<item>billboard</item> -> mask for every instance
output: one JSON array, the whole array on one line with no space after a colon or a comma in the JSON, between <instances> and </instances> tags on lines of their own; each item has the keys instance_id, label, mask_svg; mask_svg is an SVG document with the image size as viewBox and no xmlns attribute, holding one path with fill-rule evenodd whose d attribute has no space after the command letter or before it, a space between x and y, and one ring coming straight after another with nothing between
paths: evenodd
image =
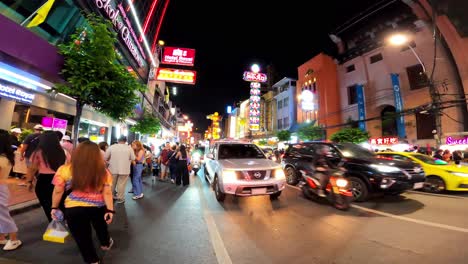
<instances>
[{"instance_id":1,"label":"billboard","mask_svg":"<svg viewBox=\"0 0 468 264\"><path fill-rule=\"evenodd\" d=\"M246 71L245 71L243 75L243 80L250 82L266 82L267 80L267 75L263 73L257 73Z\"/></svg>"},{"instance_id":2,"label":"billboard","mask_svg":"<svg viewBox=\"0 0 468 264\"><path fill-rule=\"evenodd\" d=\"M174 83L189 84L195 84L196 78L196 71L188 70L184 70L165 68L158 68L156 76L156 80L170 82Z\"/></svg>"},{"instance_id":3,"label":"billboard","mask_svg":"<svg viewBox=\"0 0 468 264\"><path fill-rule=\"evenodd\" d=\"M169 64L187 66L194 66L195 54L195 50L193 49L183 48L169 47L165 47L163 53L162 63L165 64Z\"/></svg>"}]
</instances>

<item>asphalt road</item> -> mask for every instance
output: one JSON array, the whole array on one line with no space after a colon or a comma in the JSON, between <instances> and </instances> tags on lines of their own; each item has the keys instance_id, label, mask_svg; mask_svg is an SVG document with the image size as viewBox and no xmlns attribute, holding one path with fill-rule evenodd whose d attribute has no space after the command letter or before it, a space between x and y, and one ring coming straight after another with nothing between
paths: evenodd
<instances>
[{"instance_id":1,"label":"asphalt road","mask_svg":"<svg viewBox=\"0 0 468 264\"><path fill-rule=\"evenodd\" d=\"M307 200L294 187L288 187L278 201L271 202L268 197L235 198L229 196L223 204L219 204L203 178L192 177L192 184L187 188L179 187L166 183L151 184L150 178L146 179L144 200L132 201L129 194L125 205L117 205L115 222L109 228L115 242L114 248L104 256L104 263L163 263L186 264L211 263L216 264L283 263L335 263L339 264L352 263L426 263L438 263L463 264L468 263L468 218L468 198L466 194L441 196L412 192L399 197L379 197L369 202L357 204L348 212L341 212L324 203L318 203ZM0 252L0 263L20 264L25 263L83 263L73 240L62 245L42 241L42 233L47 225L45 217L39 208L15 216L24 245L14 252Z\"/></svg>"}]
</instances>

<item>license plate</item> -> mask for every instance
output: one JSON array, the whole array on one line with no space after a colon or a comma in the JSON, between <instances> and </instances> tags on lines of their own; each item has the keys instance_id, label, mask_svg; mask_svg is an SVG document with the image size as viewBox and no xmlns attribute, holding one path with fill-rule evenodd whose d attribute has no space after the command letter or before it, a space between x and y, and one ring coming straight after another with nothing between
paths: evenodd
<instances>
[{"instance_id":1,"label":"license plate","mask_svg":"<svg viewBox=\"0 0 468 264\"><path fill-rule=\"evenodd\" d=\"M252 191L252 195L266 194L267 190L267 188L252 188L251 193Z\"/></svg>"},{"instance_id":2,"label":"license plate","mask_svg":"<svg viewBox=\"0 0 468 264\"><path fill-rule=\"evenodd\" d=\"M419 182L414 184L414 189L420 189L424 187L424 182Z\"/></svg>"}]
</instances>

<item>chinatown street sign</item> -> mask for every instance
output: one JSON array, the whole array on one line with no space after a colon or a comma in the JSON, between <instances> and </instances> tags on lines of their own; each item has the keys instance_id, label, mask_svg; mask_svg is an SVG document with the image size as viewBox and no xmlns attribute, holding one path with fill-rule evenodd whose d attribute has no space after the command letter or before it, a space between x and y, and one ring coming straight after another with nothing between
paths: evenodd
<instances>
[{"instance_id":1,"label":"chinatown street sign","mask_svg":"<svg viewBox=\"0 0 468 264\"><path fill-rule=\"evenodd\" d=\"M243 80L250 82L261 82L263 83L267 81L267 75L263 73L257 73L253 72L245 71L243 75Z\"/></svg>"},{"instance_id":2,"label":"chinatown street sign","mask_svg":"<svg viewBox=\"0 0 468 264\"><path fill-rule=\"evenodd\" d=\"M183 48L169 47L165 47L164 49L162 61L163 64L170 64L186 66L194 66L195 54L195 50L193 49Z\"/></svg>"}]
</instances>

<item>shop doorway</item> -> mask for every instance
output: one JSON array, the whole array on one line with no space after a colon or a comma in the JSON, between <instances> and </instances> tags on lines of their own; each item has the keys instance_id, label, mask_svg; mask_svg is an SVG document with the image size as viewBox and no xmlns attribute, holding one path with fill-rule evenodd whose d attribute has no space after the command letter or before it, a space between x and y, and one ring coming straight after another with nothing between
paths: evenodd
<instances>
[{"instance_id":1,"label":"shop doorway","mask_svg":"<svg viewBox=\"0 0 468 264\"><path fill-rule=\"evenodd\" d=\"M386 106L385 106L381 112L381 120L382 136L392 136L397 135L397 120L396 109L394 106L388 105Z\"/></svg>"}]
</instances>

